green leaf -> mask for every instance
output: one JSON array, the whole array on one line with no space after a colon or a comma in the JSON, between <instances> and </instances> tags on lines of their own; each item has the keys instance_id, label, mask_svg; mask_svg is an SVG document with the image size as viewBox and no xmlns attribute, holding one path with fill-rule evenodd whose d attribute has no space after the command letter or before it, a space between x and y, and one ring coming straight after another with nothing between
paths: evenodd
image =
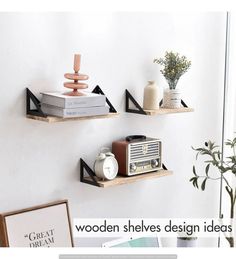
<instances>
[{"instance_id":1,"label":"green leaf","mask_svg":"<svg viewBox=\"0 0 236 259\"><path fill-rule=\"evenodd\" d=\"M197 177L193 177L189 180L190 182L195 180L196 178Z\"/></svg>"},{"instance_id":2,"label":"green leaf","mask_svg":"<svg viewBox=\"0 0 236 259\"><path fill-rule=\"evenodd\" d=\"M211 152L207 150L205 150L200 153L203 155L207 155L211 156Z\"/></svg>"},{"instance_id":3,"label":"green leaf","mask_svg":"<svg viewBox=\"0 0 236 259\"><path fill-rule=\"evenodd\" d=\"M200 152L197 152L195 159L197 160Z\"/></svg>"},{"instance_id":4,"label":"green leaf","mask_svg":"<svg viewBox=\"0 0 236 259\"><path fill-rule=\"evenodd\" d=\"M207 178L205 178L201 185L201 188L203 192L205 189Z\"/></svg>"},{"instance_id":5,"label":"green leaf","mask_svg":"<svg viewBox=\"0 0 236 259\"><path fill-rule=\"evenodd\" d=\"M208 163L212 163L212 164L216 161L212 160L207 160L203 162Z\"/></svg>"},{"instance_id":6,"label":"green leaf","mask_svg":"<svg viewBox=\"0 0 236 259\"><path fill-rule=\"evenodd\" d=\"M203 148L196 148L192 147L193 150L198 151L203 151Z\"/></svg>"},{"instance_id":7,"label":"green leaf","mask_svg":"<svg viewBox=\"0 0 236 259\"><path fill-rule=\"evenodd\" d=\"M232 141L228 139L225 143L227 145L231 146L232 145Z\"/></svg>"},{"instance_id":8,"label":"green leaf","mask_svg":"<svg viewBox=\"0 0 236 259\"><path fill-rule=\"evenodd\" d=\"M209 175L208 176L210 165L211 164L208 164L205 169L205 172L208 177Z\"/></svg>"}]
</instances>

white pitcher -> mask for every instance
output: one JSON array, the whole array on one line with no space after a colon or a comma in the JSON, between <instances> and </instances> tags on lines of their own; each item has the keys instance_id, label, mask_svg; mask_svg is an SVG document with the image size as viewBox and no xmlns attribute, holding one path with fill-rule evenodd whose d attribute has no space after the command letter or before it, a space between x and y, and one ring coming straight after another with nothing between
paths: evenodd
<instances>
[{"instance_id":1,"label":"white pitcher","mask_svg":"<svg viewBox=\"0 0 236 259\"><path fill-rule=\"evenodd\" d=\"M158 94L158 88L155 82L156 81L148 81L148 85L144 88L143 108L145 110L154 110L159 109Z\"/></svg>"}]
</instances>

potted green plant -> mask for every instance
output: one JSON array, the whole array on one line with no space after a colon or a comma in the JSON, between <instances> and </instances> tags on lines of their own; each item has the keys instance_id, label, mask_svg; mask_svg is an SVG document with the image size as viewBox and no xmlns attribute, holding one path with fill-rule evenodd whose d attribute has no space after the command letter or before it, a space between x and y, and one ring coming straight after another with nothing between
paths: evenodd
<instances>
[{"instance_id":1,"label":"potted green plant","mask_svg":"<svg viewBox=\"0 0 236 259\"><path fill-rule=\"evenodd\" d=\"M231 183L227 179L227 175L228 175L234 178L236 177L236 137L231 140L227 140L224 145L229 148L230 156L225 157L223 156L219 146L218 146L213 142L209 141L205 143L204 147L198 148L192 148L197 152L196 161L200 155L208 158L204 161L206 165L204 174L202 175L197 174L195 166L193 166L193 172L194 176L190 180L195 188L199 188L203 191L205 190L207 181L212 179L214 182L218 181L222 179L225 185L225 191L228 196L230 204L230 211L229 215L232 221L234 217L236 198L236 187ZM231 236L226 236L226 238L230 246L230 247L234 247L234 239L233 235ZM210 167L216 168L218 175L213 175L213 176L209 173Z\"/></svg>"},{"instance_id":2,"label":"potted green plant","mask_svg":"<svg viewBox=\"0 0 236 259\"><path fill-rule=\"evenodd\" d=\"M177 237L177 247L196 247L197 241L197 237Z\"/></svg>"},{"instance_id":3,"label":"potted green plant","mask_svg":"<svg viewBox=\"0 0 236 259\"><path fill-rule=\"evenodd\" d=\"M186 57L184 56L180 56L180 54L179 53L175 53L171 51L169 53L168 50L165 54L164 58L154 59L153 62L159 64L164 67L160 71L167 81L168 85L169 85L169 89L165 89L163 97L163 107L168 108L179 108L181 105L181 94L179 89L176 89L179 80L182 75L188 71L191 65L191 61L188 61Z\"/></svg>"}]
</instances>

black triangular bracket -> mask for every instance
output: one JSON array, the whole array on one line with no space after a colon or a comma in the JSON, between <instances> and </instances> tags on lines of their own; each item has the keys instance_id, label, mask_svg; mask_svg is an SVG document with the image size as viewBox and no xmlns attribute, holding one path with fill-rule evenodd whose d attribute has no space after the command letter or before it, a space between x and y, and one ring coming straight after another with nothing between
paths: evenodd
<instances>
[{"instance_id":1,"label":"black triangular bracket","mask_svg":"<svg viewBox=\"0 0 236 259\"><path fill-rule=\"evenodd\" d=\"M164 163L162 163L162 169L164 170L168 170Z\"/></svg>"},{"instance_id":2,"label":"black triangular bracket","mask_svg":"<svg viewBox=\"0 0 236 259\"><path fill-rule=\"evenodd\" d=\"M134 98L126 88L125 95L125 111L129 113L135 113L144 115L148 115L147 114ZM130 100L133 104L137 109L130 108Z\"/></svg>"},{"instance_id":3,"label":"black triangular bracket","mask_svg":"<svg viewBox=\"0 0 236 259\"><path fill-rule=\"evenodd\" d=\"M37 116L42 117L47 117L46 114L45 115L41 109L40 101L37 98L27 87L26 89L26 114L29 115ZM35 105L36 109L31 109L31 100L34 105Z\"/></svg>"},{"instance_id":4,"label":"black triangular bracket","mask_svg":"<svg viewBox=\"0 0 236 259\"><path fill-rule=\"evenodd\" d=\"M187 104L181 99L181 103L183 107L188 108ZM163 99L162 99L159 104L160 107L162 107L163 103Z\"/></svg>"},{"instance_id":5,"label":"black triangular bracket","mask_svg":"<svg viewBox=\"0 0 236 259\"><path fill-rule=\"evenodd\" d=\"M110 113L117 113L117 112L116 110L107 97L106 98L106 102L108 105L110 109L109 110ZM92 93L101 94L101 95L105 95L101 88L97 85L93 90Z\"/></svg>"},{"instance_id":6,"label":"black triangular bracket","mask_svg":"<svg viewBox=\"0 0 236 259\"><path fill-rule=\"evenodd\" d=\"M87 165L85 161L81 158L80 161L80 181L84 183L85 183L99 187L100 187L95 177L96 176L93 170ZM88 174L90 178L90 180L86 179L85 178L85 169Z\"/></svg>"}]
</instances>

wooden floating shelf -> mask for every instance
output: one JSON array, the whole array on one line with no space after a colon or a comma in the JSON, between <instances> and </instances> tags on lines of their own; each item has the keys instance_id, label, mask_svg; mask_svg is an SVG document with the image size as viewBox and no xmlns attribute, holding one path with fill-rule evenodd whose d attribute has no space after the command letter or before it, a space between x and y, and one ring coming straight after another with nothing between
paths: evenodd
<instances>
[{"instance_id":1,"label":"wooden floating shelf","mask_svg":"<svg viewBox=\"0 0 236 259\"><path fill-rule=\"evenodd\" d=\"M115 117L119 115L119 113L110 113L106 115L89 116L81 117L79 117L65 118L53 116L39 117L41 116L31 115L27 115L25 116L29 119L51 123L59 122L72 121L88 120L93 119L100 119L111 118Z\"/></svg>"},{"instance_id":2,"label":"wooden floating shelf","mask_svg":"<svg viewBox=\"0 0 236 259\"><path fill-rule=\"evenodd\" d=\"M48 115L43 112L41 108L41 104L40 102L34 94L27 88L26 89L26 117L29 119L46 122L51 123L57 122L74 121L86 120L95 119L99 119L115 117L115 116L119 115L116 110L108 99L104 94L101 88L97 85L93 90L92 93L101 94L99 95L104 95L106 99L106 103L109 107L109 113L105 115L87 116L82 117L78 117L66 118ZM31 108L31 103L34 104L35 108Z\"/></svg>"},{"instance_id":3,"label":"wooden floating shelf","mask_svg":"<svg viewBox=\"0 0 236 259\"><path fill-rule=\"evenodd\" d=\"M125 95L125 108L126 112L131 113L145 115L152 115L150 116L157 115L172 114L176 113L180 113L193 112L194 110L193 108L189 108L183 100L181 98L181 107L179 108L174 109L168 108L164 108L162 107L163 103L163 100L160 101L159 106L161 108L154 110L144 110L141 106L135 99L127 89L126 88ZM133 104L134 108L132 107L131 109L130 105L130 101Z\"/></svg>"},{"instance_id":4,"label":"wooden floating shelf","mask_svg":"<svg viewBox=\"0 0 236 259\"><path fill-rule=\"evenodd\" d=\"M104 180L99 180L96 176L95 178L99 186L100 187L105 188L113 186L127 184L142 180L151 179L167 176L172 175L173 173L172 171L166 170L160 170L151 173L147 173L133 176L122 176L118 175L114 180L107 181L109 180L102 181ZM90 180L90 178L88 177L83 178L86 180Z\"/></svg>"},{"instance_id":5,"label":"wooden floating shelf","mask_svg":"<svg viewBox=\"0 0 236 259\"><path fill-rule=\"evenodd\" d=\"M192 112L195 110L192 108L180 107L182 108L172 109L164 108L160 108L156 110L143 110L145 111L147 115L152 115L150 116L157 115L170 114L177 113L181 113Z\"/></svg>"}]
</instances>

